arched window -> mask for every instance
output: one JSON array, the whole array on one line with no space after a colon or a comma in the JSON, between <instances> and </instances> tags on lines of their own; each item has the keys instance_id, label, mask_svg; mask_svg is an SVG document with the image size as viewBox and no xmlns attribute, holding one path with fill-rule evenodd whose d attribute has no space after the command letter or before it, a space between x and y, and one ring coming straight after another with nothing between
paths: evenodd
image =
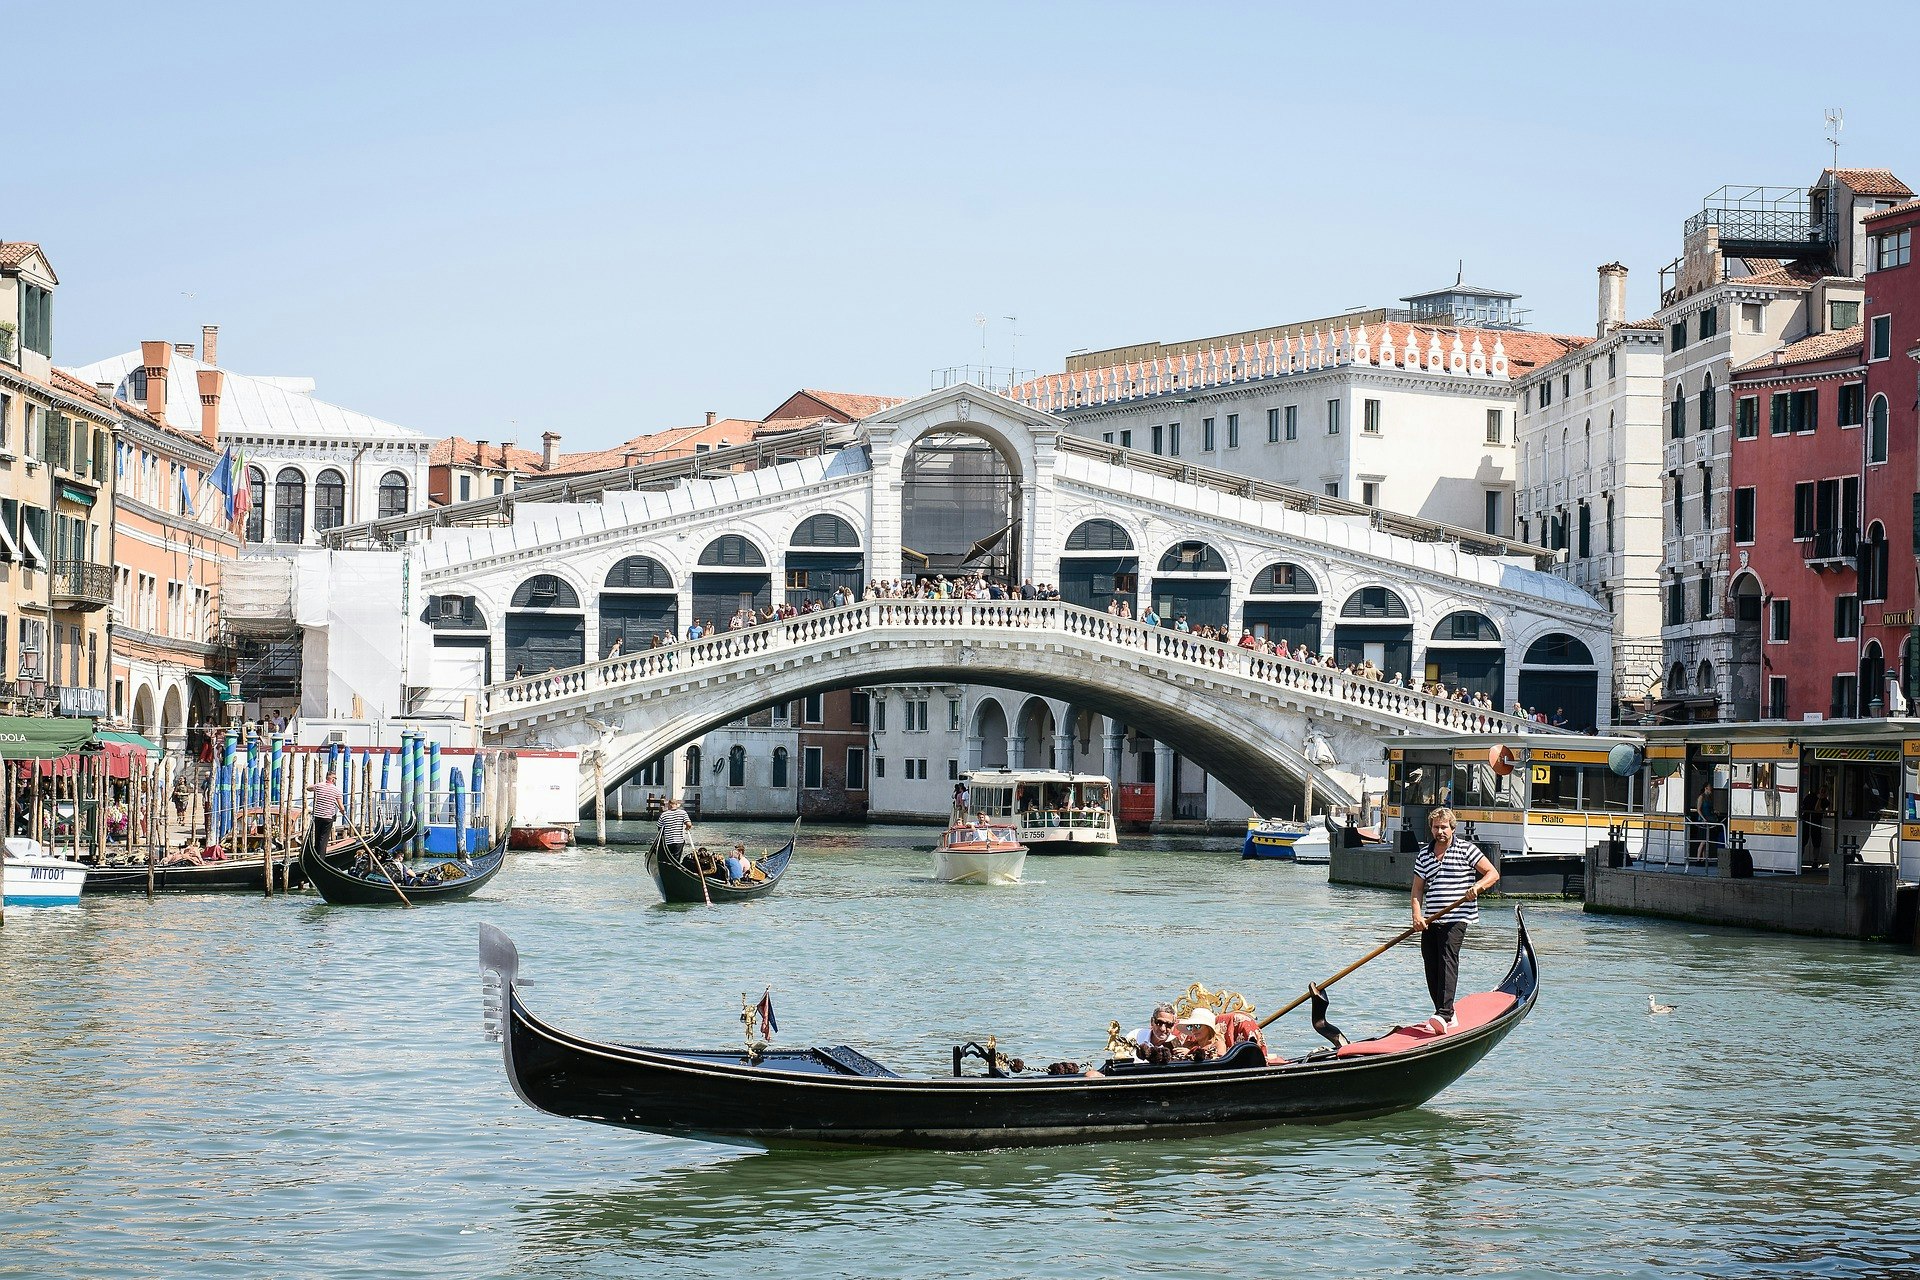
<instances>
[{"instance_id":1,"label":"arched window","mask_svg":"<svg viewBox=\"0 0 1920 1280\"><path fill-rule=\"evenodd\" d=\"M249 466L246 471L248 508L245 516L244 537L247 542L256 544L265 541L266 495L267 481L263 470L256 466Z\"/></svg>"},{"instance_id":2,"label":"arched window","mask_svg":"<svg viewBox=\"0 0 1920 1280\"><path fill-rule=\"evenodd\" d=\"M736 745L729 750L727 764L728 786L732 788L744 787L746 779L746 752L744 746Z\"/></svg>"},{"instance_id":3,"label":"arched window","mask_svg":"<svg viewBox=\"0 0 1920 1280\"><path fill-rule=\"evenodd\" d=\"M1868 601L1883 601L1887 598L1889 563L1889 545L1884 525L1877 521L1870 526L1860 562L1859 586L1861 599Z\"/></svg>"},{"instance_id":4,"label":"arched window","mask_svg":"<svg viewBox=\"0 0 1920 1280\"><path fill-rule=\"evenodd\" d=\"M1716 392L1710 372L1705 379L1699 397L1699 408L1700 412L1699 429L1703 432L1711 431L1716 424Z\"/></svg>"},{"instance_id":5,"label":"arched window","mask_svg":"<svg viewBox=\"0 0 1920 1280\"><path fill-rule=\"evenodd\" d=\"M1583 642L1563 633L1553 633L1536 640L1527 650L1524 662L1530 665L1590 666L1594 663L1591 652ZM1680 668L1680 684L1684 687L1685 679L1684 668Z\"/></svg>"},{"instance_id":6,"label":"arched window","mask_svg":"<svg viewBox=\"0 0 1920 1280\"><path fill-rule=\"evenodd\" d=\"M509 606L514 609L543 609L576 610L580 608L578 596L570 584L553 574L539 574L526 580L515 590Z\"/></svg>"},{"instance_id":7,"label":"arched window","mask_svg":"<svg viewBox=\"0 0 1920 1280\"><path fill-rule=\"evenodd\" d=\"M788 785L789 752L786 747L776 747L773 753L772 758L770 785L776 789L785 789Z\"/></svg>"},{"instance_id":8,"label":"arched window","mask_svg":"<svg viewBox=\"0 0 1920 1280\"><path fill-rule=\"evenodd\" d=\"M1697 669L1696 689L1702 692L1711 692L1714 687L1714 669L1710 661L1702 660Z\"/></svg>"},{"instance_id":9,"label":"arched window","mask_svg":"<svg viewBox=\"0 0 1920 1280\"><path fill-rule=\"evenodd\" d=\"M1227 573L1227 566L1221 554L1207 543L1195 541L1190 541L1177 544L1167 550L1159 562L1159 573Z\"/></svg>"},{"instance_id":10,"label":"arched window","mask_svg":"<svg viewBox=\"0 0 1920 1280\"><path fill-rule=\"evenodd\" d=\"M1676 384L1670 410L1670 436L1675 439L1684 437L1686 424L1686 409L1683 386Z\"/></svg>"},{"instance_id":11,"label":"arched window","mask_svg":"<svg viewBox=\"0 0 1920 1280\"><path fill-rule=\"evenodd\" d=\"M705 567L764 567L766 562L765 556L753 542L740 535L725 535L708 544L699 556L698 565Z\"/></svg>"},{"instance_id":12,"label":"arched window","mask_svg":"<svg viewBox=\"0 0 1920 1280\"><path fill-rule=\"evenodd\" d=\"M1883 649L1878 641L1868 641L1862 655L1859 679L1859 692L1860 708L1864 714L1884 714L1887 696L1886 679L1886 666Z\"/></svg>"},{"instance_id":13,"label":"arched window","mask_svg":"<svg viewBox=\"0 0 1920 1280\"><path fill-rule=\"evenodd\" d=\"M846 520L831 514L817 514L802 521L795 530L790 545L794 547L813 548L859 548L860 540L858 534Z\"/></svg>"},{"instance_id":14,"label":"arched window","mask_svg":"<svg viewBox=\"0 0 1920 1280\"><path fill-rule=\"evenodd\" d=\"M324 531L340 527L345 523L345 483L342 474L336 469L328 468L320 473L314 482L314 505L313 522L316 531Z\"/></svg>"},{"instance_id":15,"label":"arched window","mask_svg":"<svg viewBox=\"0 0 1920 1280\"><path fill-rule=\"evenodd\" d=\"M701 785L701 749L697 746L686 747L683 778L685 786L697 788Z\"/></svg>"},{"instance_id":16,"label":"arched window","mask_svg":"<svg viewBox=\"0 0 1920 1280\"><path fill-rule=\"evenodd\" d=\"M1343 605L1341 613L1342 618L1375 620L1398 619L1407 619L1411 616L1404 601L1396 592L1384 587L1364 587L1353 593Z\"/></svg>"},{"instance_id":17,"label":"arched window","mask_svg":"<svg viewBox=\"0 0 1920 1280\"><path fill-rule=\"evenodd\" d=\"M1669 672L1666 693L1670 695L1686 691L1687 685L1687 670L1683 663L1675 662Z\"/></svg>"},{"instance_id":18,"label":"arched window","mask_svg":"<svg viewBox=\"0 0 1920 1280\"><path fill-rule=\"evenodd\" d=\"M378 491L378 513L380 518L404 515L408 510L409 483L407 477L399 471L388 471L381 479Z\"/></svg>"},{"instance_id":19,"label":"arched window","mask_svg":"<svg viewBox=\"0 0 1920 1280\"><path fill-rule=\"evenodd\" d=\"M1126 531L1115 522L1103 519L1095 519L1084 522L1075 528L1069 536L1065 547L1066 551L1121 551L1134 549L1134 543Z\"/></svg>"},{"instance_id":20,"label":"arched window","mask_svg":"<svg viewBox=\"0 0 1920 1280\"><path fill-rule=\"evenodd\" d=\"M1261 595L1317 595L1319 590L1317 583L1309 572L1295 563L1282 562L1263 569L1254 579L1250 594Z\"/></svg>"},{"instance_id":21,"label":"arched window","mask_svg":"<svg viewBox=\"0 0 1920 1280\"><path fill-rule=\"evenodd\" d=\"M1481 613L1470 611L1457 611L1442 619L1432 633L1432 640L1445 642L1498 643L1501 637L1497 627Z\"/></svg>"},{"instance_id":22,"label":"arched window","mask_svg":"<svg viewBox=\"0 0 1920 1280\"><path fill-rule=\"evenodd\" d=\"M659 561L645 556L629 556L617 563L607 574L604 584L607 589L624 590L671 590L675 588L671 576Z\"/></svg>"},{"instance_id":23,"label":"arched window","mask_svg":"<svg viewBox=\"0 0 1920 1280\"><path fill-rule=\"evenodd\" d=\"M1867 460L1870 464L1887 462L1888 446L1889 401L1885 393L1875 395L1870 405L1868 425Z\"/></svg>"},{"instance_id":24,"label":"arched window","mask_svg":"<svg viewBox=\"0 0 1920 1280\"><path fill-rule=\"evenodd\" d=\"M487 622L478 605L477 599L473 595L431 595L421 615L421 620L435 630L483 631L487 629Z\"/></svg>"},{"instance_id":25,"label":"arched window","mask_svg":"<svg viewBox=\"0 0 1920 1280\"><path fill-rule=\"evenodd\" d=\"M283 544L300 544L305 539L306 483L303 474L295 468L289 467L281 470L276 477L274 497L274 541Z\"/></svg>"}]
</instances>

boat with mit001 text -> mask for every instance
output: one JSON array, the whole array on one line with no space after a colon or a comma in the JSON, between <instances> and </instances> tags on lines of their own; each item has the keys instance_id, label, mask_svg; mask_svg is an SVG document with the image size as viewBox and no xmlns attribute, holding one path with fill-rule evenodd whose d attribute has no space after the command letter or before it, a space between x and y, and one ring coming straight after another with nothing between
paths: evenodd
<instances>
[{"instance_id":1,"label":"boat with mit001 text","mask_svg":"<svg viewBox=\"0 0 1920 1280\"><path fill-rule=\"evenodd\" d=\"M28 837L7 837L4 842L4 855L0 862L0 884L5 906L56 906L77 905L88 874L86 864L53 855L38 841Z\"/></svg>"},{"instance_id":2,"label":"boat with mit001 text","mask_svg":"<svg viewBox=\"0 0 1920 1280\"><path fill-rule=\"evenodd\" d=\"M1538 999L1538 963L1521 919L1511 968L1498 987L1456 1000L1457 1025L1449 1029L1400 1027L1351 1043L1325 1021L1323 1004L1316 999L1316 1028L1333 1043L1295 1058L1270 1057L1257 1038L1242 1040L1215 1061L1138 1062L1112 1022L1104 1062L1033 1074L1001 1052L995 1041L953 1047L952 1077L906 1077L847 1044L778 1050L754 1038L734 1049L664 1048L590 1039L555 1027L532 1013L522 1001L518 951L503 930L482 925L479 950L488 1033L501 1041L505 1068L517 1095L530 1106L559 1116L639 1131L740 1145L975 1149L1210 1134L1377 1116L1421 1105L1457 1080L1522 1022ZM963 1074L969 1058L985 1062L986 1074Z\"/></svg>"}]
</instances>

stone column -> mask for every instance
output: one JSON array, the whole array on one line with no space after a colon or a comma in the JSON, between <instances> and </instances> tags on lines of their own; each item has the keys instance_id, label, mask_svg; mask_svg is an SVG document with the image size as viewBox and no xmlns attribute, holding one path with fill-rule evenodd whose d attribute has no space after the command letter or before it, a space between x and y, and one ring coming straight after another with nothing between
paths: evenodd
<instances>
[{"instance_id":1,"label":"stone column","mask_svg":"<svg viewBox=\"0 0 1920 1280\"><path fill-rule=\"evenodd\" d=\"M1054 741L1055 759L1054 768L1071 772L1074 768L1075 753L1074 744L1075 740L1070 730L1056 733Z\"/></svg>"},{"instance_id":2,"label":"stone column","mask_svg":"<svg viewBox=\"0 0 1920 1280\"><path fill-rule=\"evenodd\" d=\"M1026 756L1026 741L1023 735L1016 735L1010 730L1006 740L1006 755L1008 769L1023 769L1028 767Z\"/></svg>"},{"instance_id":3,"label":"stone column","mask_svg":"<svg viewBox=\"0 0 1920 1280\"><path fill-rule=\"evenodd\" d=\"M984 763L982 738L977 734L970 734L965 737L963 760L963 772L982 768Z\"/></svg>"},{"instance_id":4,"label":"stone column","mask_svg":"<svg viewBox=\"0 0 1920 1280\"><path fill-rule=\"evenodd\" d=\"M1119 728L1113 720L1105 719L1106 730L1103 734L1104 760L1104 767L1106 775L1117 788L1123 780L1121 776L1123 767L1125 736L1123 729Z\"/></svg>"},{"instance_id":5,"label":"stone column","mask_svg":"<svg viewBox=\"0 0 1920 1280\"><path fill-rule=\"evenodd\" d=\"M1164 742L1156 741L1154 745L1155 765L1155 812L1156 822L1171 819L1175 814L1176 780L1175 776L1176 758L1172 747Z\"/></svg>"}]
</instances>

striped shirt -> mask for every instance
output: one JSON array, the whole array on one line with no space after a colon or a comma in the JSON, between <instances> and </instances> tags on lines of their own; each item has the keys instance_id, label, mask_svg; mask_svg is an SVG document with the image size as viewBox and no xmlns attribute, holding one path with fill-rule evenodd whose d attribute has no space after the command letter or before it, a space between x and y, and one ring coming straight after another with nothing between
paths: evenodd
<instances>
[{"instance_id":1,"label":"striped shirt","mask_svg":"<svg viewBox=\"0 0 1920 1280\"><path fill-rule=\"evenodd\" d=\"M322 781L312 786L309 814L315 820L335 820L341 816L344 808L344 798L340 787L331 781Z\"/></svg>"},{"instance_id":2,"label":"striped shirt","mask_svg":"<svg viewBox=\"0 0 1920 1280\"><path fill-rule=\"evenodd\" d=\"M1416 857L1413 874L1424 883L1423 912L1431 922L1438 913L1465 895L1480 878L1479 865L1486 860L1484 853L1471 842L1455 837L1443 859L1436 859L1432 844L1426 845ZM1475 924L1479 918L1479 903L1475 897L1445 916L1445 923Z\"/></svg>"},{"instance_id":3,"label":"striped shirt","mask_svg":"<svg viewBox=\"0 0 1920 1280\"><path fill-rule=\"evenodd\" d=\"M662 811L658 819L658 832L664 843L671 845L684 844L687 832L690 826L690 820L685 810L680 808L669 808Z\"/></svg>"}]
</instances>

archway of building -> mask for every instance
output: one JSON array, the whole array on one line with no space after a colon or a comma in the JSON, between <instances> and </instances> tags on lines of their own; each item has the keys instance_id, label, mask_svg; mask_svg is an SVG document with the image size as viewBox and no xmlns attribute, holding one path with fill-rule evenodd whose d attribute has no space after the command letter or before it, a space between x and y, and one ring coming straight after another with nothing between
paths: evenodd
<instances>
[{"instance_id":1,"label":"archway of building","mask_svg":"<svg viewBox=\"0 0 1920 1280\"><path fill-rule=\"evenodd\" d=\"M156 730L155 709L155 698L151 688L143 684L136 692L132 706L132 719L135 730L144 736L151 737Z\"/></svg>"},{"instance_id":2,"label":"archway of building","mask_svg":"<svg viewBox=\"0 0 1920 1280\"><path fill-rule=\"evenodd\" d=\"M1878 716L1886 714L1887 685L1884 652L1879 640L1869 640L1863 648L1860 666L1859 684L1860 712L1865 715Z\"/></svg>"},{"instance_id":3,"label":"archway of building","mask_svg":"<svg viewBox=\"0 0 1920 1280\"><path fill-rule=\"evenodd\" d=\"M1471 694L1484 694L1496 708L1502 708L1505 698L1505 651L1498 628L1480 612L1463 610L1454 612L1441 620L1433 629L1424 658L1424 680L1451 690L1464 688Z\"/></svg>"},{"instance_id":4,"label":"archway of building","mask_svg":"<svg viewBox=\"0 0 1920 1280\"><path fill-rule=\"evenodd\" d=\"M973 727L969 734L968 753L972 768L993 769L1009 767L1009 740L1007 715L997 699L987 696L976 706L973 717Z\"/></svg>"},{"instance_id":5,"label":"archway of building","mask_svg":"<svg viewBox=\"0 0 1920 1280\"><path fill-rule=\"evenodd\" d=\"M182 733L185 727L185 704L181 689L176 685L167 691L162 706L160 728L163 738L176 736Z\"/></svg>"},{"instance_id":6,"label":"archway of building","mask_svg":"<svg viewBox=\"0 0 1920 1280\"><path fill-rule=\"evenodd\" d=\"M577 666L585 662L585 617L578 593L572 585L554 573L536 574L523 581L513 594L505 620L505 662L510 678Z\"/></svg>"},{"instance_id":7,"label":"archway of building","mask_svg":"<svg viewBox=\"0 0 1920 1280\"><path fill-rule=\"evenodd\" d=\"M1732 610L1735 623L1733 645L1727 678L1735 717L1742 720L1757 719L1761 711L1763 684L1762 674L1764 590L1758 577L1750 571L1741 573L1731 585ZM1711 680L1696 680L1695 690L1703 693L1712 691Z\"/></svg>"},{"instance_id":8,"label":"archway of building","mask_svg":"<svg viewBox=\"0 0 1920 1280\"><path fill-rule=\"evenodd\" d=\"M1079 523L1069 534L1057 570L1057 585L1064 602L1103 612L1124 605L1127 617L1136 616L1139 608L1138 591L1139 562L1132 538L1120 525L1111 520L1096 518Z\"/></svg>"},{"instance_id":9,"label":"archway of building","mask_svg":"<svg viewBox=\"0 0 1920 1280\"><path fill-rule=\"evenodd\" d=\"M1546 714L1550 720L1576 730L1593 729L1597 714L1598 670L1588 646L1566 633L1551 633L1534 641L1524 655L1520 669L1518 700L1527 708ZM1676 671L1684 684L1685 668L1675 663Z\"/></svg>"},{"instance_id":10,"label":"archway of building","mask_svg":"<svg viewBox=\"0 0 1920 1280\"><path fill-rule=\"evenodd\" d=\"M909 581L923 577L970 575L978 570L1017 587L1022 556L1022 534L1019 519L1024 490L1018 460L1003 443L982 432L952 424L915 439L902 467L900 576Z\"/></svg>"},{"instance_id":11,"label":"archway of building","mask_svg":"<svg viewBox=\"0 0 1920 1280\"><path fill-rule=\"evenodd\" d=\"M1021 706L1013 742L1020 758L1012 767L1034 769L1065 768L1056 758L1055 717L1052 707L1042 698L1031 697Z\"/></svg>"}]
</instances>

